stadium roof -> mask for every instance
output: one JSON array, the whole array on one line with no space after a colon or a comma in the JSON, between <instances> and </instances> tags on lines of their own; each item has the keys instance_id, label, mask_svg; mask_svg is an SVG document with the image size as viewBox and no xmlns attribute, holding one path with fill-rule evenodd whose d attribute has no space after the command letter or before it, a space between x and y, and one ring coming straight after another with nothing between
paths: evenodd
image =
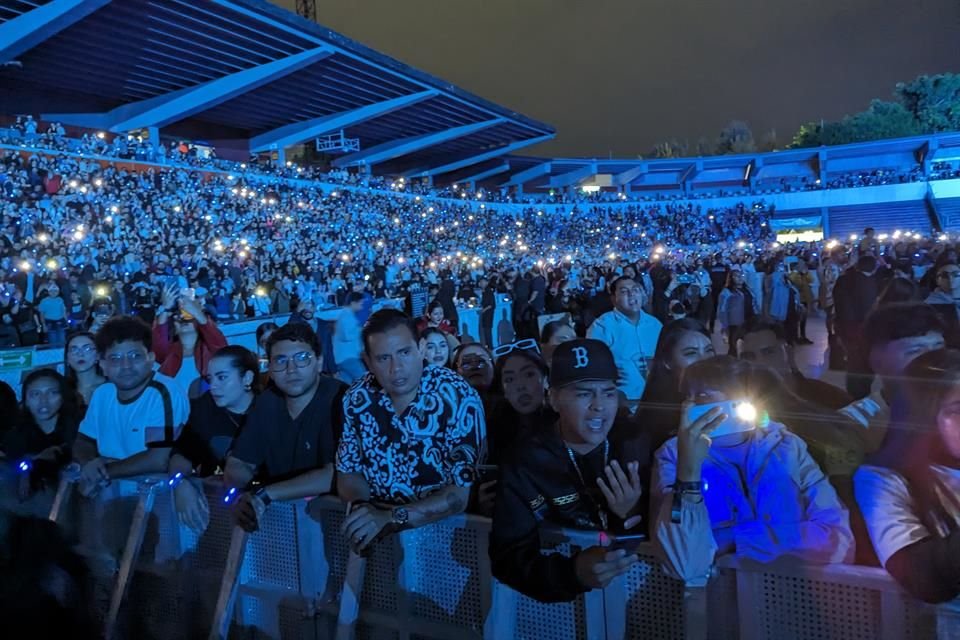
<instances>
[{"instance_id":1,"label":"stadium roof","mask_svg":"<svg viewBox=\"0 0 960 640\"><path fill-rule=\"evenodd\" d=\"M485 100L370 49L339 34L262 0L0 0L0 64L18 60L22 65L0 65L0 112L31 113L69 125L122 132L155 126L172 135L213 140L249 140L251 151L271 151L339 132L359 140L359 150L336 158L335 166L370 165L378 174L439 175L489 161L554 137L555 129Z\"/></svg>"},{"instance_id":2,"label":"stadium roof","mask_svg":"<svg viewBox=\"0 0 960 640\"><path fill-rule=\"evenodd\" d=\"M443 176L443 182L470 182L489 187L519 187L528 192L589 186L605 188L623 188L635 191L663 191L703 188L746 186L778 181L782 178L828 179L839 173L920 167L933 162L960 160L960 133L945 133L853 144L748 154L660 159L634 159L540 158L525 156L504 156L483 165Z\"/></svg>"}]
</instances>

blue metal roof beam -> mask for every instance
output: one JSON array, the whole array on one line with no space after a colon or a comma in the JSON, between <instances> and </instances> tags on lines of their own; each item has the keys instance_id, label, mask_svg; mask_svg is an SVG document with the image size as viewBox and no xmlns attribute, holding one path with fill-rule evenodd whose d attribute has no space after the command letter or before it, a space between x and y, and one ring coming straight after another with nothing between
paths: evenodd
<instances>
[{"instance_id":1,"label":"blue metal roof beam","mask_svg":"<svg viewBox=\"0 0 960 640\"><path fill-rule=\"evenodd\" d=\"M500 187L521 186L525 183L542 176L550 174L551 168L551 162L545 162L513 175L509 181L500 185Z\"/></svg>"},{"instance_id":2,"label":"blue metal roof beam","mask_svg":"<svg viewBox=\"0 0 960 640\"><path fill-rule=\"evenodd\" d=\"M285 148L330 132L340 130L389 113L396 110L405 108L439 95L439 91L429 90L367 105L346 111L286 125L254 137L251 141L251 152L257 153L280 148Z\"/></svg>"},{"instance_id":3,"label":"blue metal roof beam","mask_svg":"<svg viewBox=\"0 0 960 640\"><path fill-rule=\"evenodd\" d=\"M458 180L456 184L473 184L510 170L510 164L507 162L503 162L498 165L474 175L468 176Z\"/></svg>"},{"instance_id":4,"label":"blue metal roof beam","mask_svg":"<svg viewBox=\"0 0 960 640\"><path fill-rule=\"evenodd\" d=\"M501 124L507 120L503 118L496 118L485 121L461 126L421 135L401 139L381 144L366 150L344 156L333 161L333 165L337 167L344 167L354 165L373 165L405 155L432 146L472 134L487 128Z\"/></svg>"},{"instance_id":5,"label":"blue metal roof beam","mask_svg":"<svg viewBox=\"0 0 960 640\"><path fill-rule=\"evenodd\" d=\"M612 181L612 185L617 187L629 184L648 171L647 167L644 163L638 166L619 173L615 175Z\"/></svg>"},{"instance_id":6,"label":"blue metal roof beam","mask_svg":"<svg viewBox=\"0 0 960 640\"><path fill-rule=\"evenodd\" d=\"M10 61L108 4L112 0L54 0L0 24L0 62Z\"/></svg>"},{"instance_id":7,"label":"blue metal roof beam","mask_svg":"<svg viewBox=\"0 0 960 640\"><path fill-rule=\"evenodd\" d=\"M333 51L322 46L289 57L240 71L205 83L139 102L123 105L106 113L94 114L44 114L42 119L56 121L83 127L106 129L117 133L145 127L162 127L208 109L302 69L331 55Z\"/></svg>"},{"instance_id":8,"label":"blue metal roof beam","mask_svg":"<svg viewBox=\"0 0 960 640\"><path fill-rule=\"evenodd\" d=\"M454 171L481 163L487 160L511 153L521 148L545 142L555 138L554 133L542 136L518 141L479 154L430 169L417 169L406 172L402 175L409 178L434 176Z\"/></svg>"},{"instance_id":9,"label":"blue metal roof beam","mask_svg":"<svg viewBox=\"0 0 960 640\"><path fill-rule=\"evenodd\" d=\"M556 176L550 177L549 184L549 188L561 188L578 184L589 178L595 176L598 172L597 163L593 162L584 167Z\"/></svg>"}]
</instances>

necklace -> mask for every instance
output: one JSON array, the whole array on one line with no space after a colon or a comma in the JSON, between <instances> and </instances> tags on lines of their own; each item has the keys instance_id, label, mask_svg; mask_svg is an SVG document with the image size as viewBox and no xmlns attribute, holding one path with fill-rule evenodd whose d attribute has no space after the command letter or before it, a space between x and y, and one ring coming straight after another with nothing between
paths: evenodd
<instances>
[{"instance_id":1,"label":"necklace","mask_svg":"<svg viewBox=\"0 0 960 640\"><path fill-rule=\"evenodd\" d=\"M589 499L597 510L601 525L603 530L608 529L608 516L606 510L596 502L590 493L579 465L576 459L576 455L572 449L565 444L566 451L576 473L581 485L583 495ZM604 439L604 469L608 465L609 459L609 439Z\"/></svg>"}]
</instances>

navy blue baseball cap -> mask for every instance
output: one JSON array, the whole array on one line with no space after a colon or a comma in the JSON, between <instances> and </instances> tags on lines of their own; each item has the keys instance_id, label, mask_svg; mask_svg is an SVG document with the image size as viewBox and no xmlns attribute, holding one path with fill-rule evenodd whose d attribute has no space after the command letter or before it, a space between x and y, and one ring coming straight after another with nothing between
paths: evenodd
<instances>
[{"instance_id":1,"label":"navy blue baseball cap","mask_svg":"<svg viewBox=\"0 0 960 640\"><path fill-rule=\"evenodd\" d=\"M616 382L619 375L612 353L607 345L599 340L591 339L579 339L559 344L553 353L551 366L549 383L551 387L557 388L581 381L610 380Z\"/></svg>"}]
</instances>

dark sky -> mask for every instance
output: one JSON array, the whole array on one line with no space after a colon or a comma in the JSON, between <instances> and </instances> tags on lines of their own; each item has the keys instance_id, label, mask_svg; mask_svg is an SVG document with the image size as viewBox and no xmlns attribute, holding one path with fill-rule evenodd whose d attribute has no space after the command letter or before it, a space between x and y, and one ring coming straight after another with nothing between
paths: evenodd
<instances>
[{"instance_id":1,"label":"dark sky","mask_svg":"<svg viewBox=\"0 0 960 640\"><path fill-rule=\"evenodd\" d=\"M557 139L524 152L550 156L634 157L667 138L688 139L692 147L701 136L713 137L733 118L748 121L756 137L774 128L782 146L804 121L835 118L864 109L872 97L888 98L896 82L909 80L922 73L960 72L960 0L317 0L319 23L474 93L558 128ZM293 9L295 0L274 0L279 5Z\"/></svg>"}]
</instances>

